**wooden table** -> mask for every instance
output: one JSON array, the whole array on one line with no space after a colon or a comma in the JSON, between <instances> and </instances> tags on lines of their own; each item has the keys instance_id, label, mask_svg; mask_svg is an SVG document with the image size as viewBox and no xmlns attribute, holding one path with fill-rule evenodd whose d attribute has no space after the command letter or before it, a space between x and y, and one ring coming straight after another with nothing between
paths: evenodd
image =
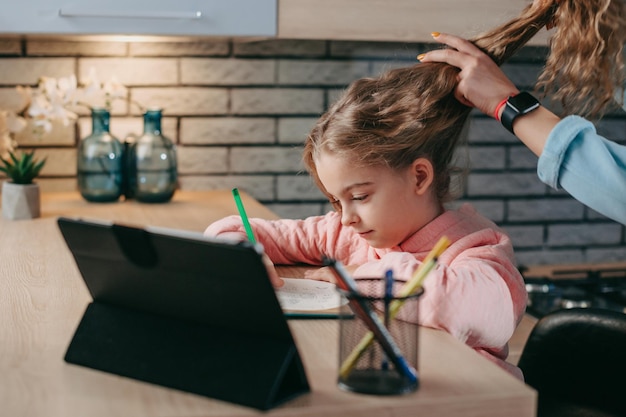
<instances>
[{"instance_id":1,"label":"wooden table","mask_svg":"<svg viewBox=\"0 0 626 417\"><path fill-rule=\"evenodd\" d=\"M211 222L236 211L230 192L226 191L178 192L171 203L159 205L126 202L103 204L86 203L75 193L52 193L43 196L42 217L34 220L9 221L0 218L0 414L13 417L170 416L247 416L263 414L274 416L377 416L535 416L536 392L442 331L420 328L419 369L421 385L417 392L403 396L379 397L342 392L336 385L337 361L337 322L332 320L289 321L313 391L264 414L248 408L133 380L65 363L62 358L90 297L56 226L56 216L76 216L201 231ZM244 193L242 197L251 217L276 218L274 214Z\"/></svg>"}]
</instances>

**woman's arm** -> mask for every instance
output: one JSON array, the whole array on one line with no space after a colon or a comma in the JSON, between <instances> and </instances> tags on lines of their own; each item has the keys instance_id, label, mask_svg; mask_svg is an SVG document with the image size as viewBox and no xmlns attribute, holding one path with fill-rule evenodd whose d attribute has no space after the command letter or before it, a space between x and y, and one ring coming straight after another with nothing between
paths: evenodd
<instances>
[{"instance_id":1,"label":"woman's arm","mask_svg":"<svg viewBox=\"0 0 626 417\"><path fill-rule=\"evenodd\" d=\"M582 203L618 222L626 225L626 147L608 140L597 134L592 124L584 119L570 116L563 120L541 105L538 109L515 119L513 126L514 134L534 153L539 156L538 175L543 182L554 188L561 187ZM520 92L492 60L469 41L449 34L436 34L435 39L453 48L431 51L418 57L423 62L445 62L460 69L455 95L458 100L469 106L474 106L486 114L496 117L495 112L502 100ZM503 112L500 107L498 117Z\"/></svg>"},{"instance_id":2,"label":"woman's arm","mask_svg":"<svg viewBox=\"0 0 626 417\"><path fill-rule=\"evenodd\" d=\"M597 134L595 126L584 118L576 116L568 116L558 123L550 133L538 162L537 173L542 182L554 188L561 187L570 193L573 197L607 217L626 225L626 147L611 141Z\"/></svg>"}]
</instances>

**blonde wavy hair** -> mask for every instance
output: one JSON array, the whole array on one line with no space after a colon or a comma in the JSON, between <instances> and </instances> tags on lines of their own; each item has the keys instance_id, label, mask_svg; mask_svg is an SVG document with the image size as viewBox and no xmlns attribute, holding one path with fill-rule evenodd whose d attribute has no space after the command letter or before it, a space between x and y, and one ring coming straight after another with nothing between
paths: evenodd
<instances>
[{"instance_id":1,"label":"blonde wavy hair","mask_svg":"<svg viewBox=\"0 0 626 417\"><path fill-rule=\"evenodd\" d=\"M520 43L524 44L529 40L517 33L520 25L532 26L538 30L547 25L554 26L554 30L550 38L549 51L544 68L540 74L536 86L538 92L563 106L561 114L577 114L591 118L601 117L607 110L621 106L623 98L623 88L626 77L624 63L623 48L626 41L626 2L622 0L545 0L528 6L519 17L479 37L473 42L500 64L511 54L506 54L501 50L509 48L517 50Z\"/></svg>"},{"instance_id":2,"label":"blonde wavy hair","mask_svg":"<svg viewBox=\"0 0 626 417\"><path fill-rule=\"evenodd\" d=\"M459 168L454 166L454 154L461 140L471 110L456 100L453 93L457 82L458 69L443 63L421 63L410 67L394 69L374 78L363 78L352 83L338 100L323 114L310 133L305 143L303 158L305 165L323 192L328 194L319 180L315 162L323 151L343 157L356 166L383 165L395 170L407 168L416 158L425 157L432 162L435 173L434 191L441 203L454 199L458 190L451 182ZM621 0L548 0L525 7L517 18L471 40L500 65L513 55L547 24L556 24L547 63L538 81L538 87L561 102L566 111L576 111L591 115L600 113L612 102L615 88L621 88L624 77L621 51L624 41L624 5Z\"/></svg>"}]
</instances>

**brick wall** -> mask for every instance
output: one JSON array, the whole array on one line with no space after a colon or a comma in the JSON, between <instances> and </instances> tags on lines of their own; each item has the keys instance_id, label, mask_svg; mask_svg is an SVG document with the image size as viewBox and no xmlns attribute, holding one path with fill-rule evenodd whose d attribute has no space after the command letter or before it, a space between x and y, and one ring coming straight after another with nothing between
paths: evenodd
<instances>
[{"instance_id":1,"label":"brick wall","mask_svg":"<svg viewBox=\"0 0 626 417\"><path fill-rule=\"evenodd\" d=\"M164 108L163 131L178 144L180 187L189 190L239 187L246 190L281 216L295 218L324 213L329 208L321 194L303 172L300 156L302 141L317 118L347 84L359 77L378 74L384 69L414 63L416 55L436 46L416 44L271 40L254 42L199 39L175 42L114 42L34 38L0 38L0 108L15 102L15 85L36 85L39 76L61 77L74 73L82 80L93 66L102 80L114 75L129 88L127 102L115 102L112 113L111 130L120 139L142 130L142 119L132 101ZM494 120L476 112L472 117L466 155L470 158L471 170L461 202L470 201L481 212L505 228L512 236L520 264L591 262L622 260L626 258L625 228L601 216L562 192L551 190L538 180L535 173L536 157ZM20 147L38 147L37 154L48 158L40 183L45 191L76 190L76 142L91 131L89 114L84 111L75 126L57 125L49 136L39 139L24 134L19 137ZM541 48L527 48L503 68L520 88L531 88L540 69L545 50ZM607 115L598 125L600 132L613 140L626 142L626 118L622 112Z\"/></svg>"}]
</instances>

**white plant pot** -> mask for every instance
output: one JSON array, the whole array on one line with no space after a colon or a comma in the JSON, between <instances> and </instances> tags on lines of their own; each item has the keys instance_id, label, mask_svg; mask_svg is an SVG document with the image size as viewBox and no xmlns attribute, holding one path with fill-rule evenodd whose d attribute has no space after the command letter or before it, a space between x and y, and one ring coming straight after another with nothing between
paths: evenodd
<instances>
[{"instance_id":1,"label":"white plant pot","mask_svg":"<svg viewBox=\"0 0 626 417\"><path fill-rule=\"evenodd\" d=\"M40 217L40 188L38 184L15 184L8 181L4 181L2 187L2 214L4 218L12 220L29 219Z\"/></svg>"}]
</instances>

